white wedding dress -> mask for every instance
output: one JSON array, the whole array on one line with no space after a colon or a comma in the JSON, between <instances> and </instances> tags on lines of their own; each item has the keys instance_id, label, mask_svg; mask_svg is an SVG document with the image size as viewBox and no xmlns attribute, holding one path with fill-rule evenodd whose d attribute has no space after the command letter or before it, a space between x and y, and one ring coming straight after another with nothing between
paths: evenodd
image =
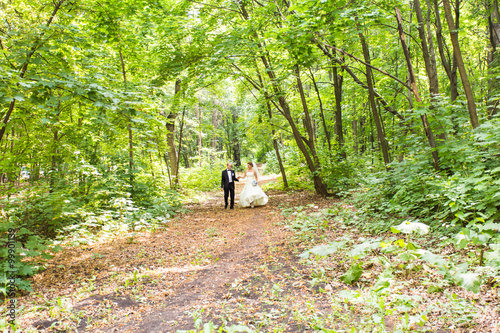
<instances>
[{"instance_id":1,"label":"white wedding dress","mask_svg":"<svg viewBox=\"0 0 500 333\"><path fill-rule=\"evenodd\" d=\"M268 202L268 198L259 185L253 186L252 184L255 179L254 172L246 172L246 182L244 187L240 195L238 206L243 208L246 207L251 207L252 203L255 206L263 206Z\"/></svg>"}]
</instances>

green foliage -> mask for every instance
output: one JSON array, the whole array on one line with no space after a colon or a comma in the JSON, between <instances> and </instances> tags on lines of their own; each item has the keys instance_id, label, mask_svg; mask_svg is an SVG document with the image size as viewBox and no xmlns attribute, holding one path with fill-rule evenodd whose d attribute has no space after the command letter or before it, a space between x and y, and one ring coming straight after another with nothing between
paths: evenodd
<instances>
[{"instance_id":1,"label":"green foliage","mask_svg":"<svg viewBox=\"0 0 500 333\"><path fill-rule=\"evenodd\" d=\"M85 182L85 191L81 191L81 184L61 181L49 191L49 183L41 179L36 185L25 189L17 193L15 197L1 200L0 204L8 222L0 224L1 245L7 243L7 231L10 227L17 231L16 256L16 266L18 278L15 282L20 289L30 290L28 278L41 270L46 259L50 258L52 252L58 249L57 245L62 244L75 246L92 242L103 234L116 237L118 233L125 233L129 231L160 227L169 221L179 208L180 202L178 193L161 186L145 174L137 174L133 197L132 199L127 179L122 179L118 169L110 171L101 170L92 177L87 178ZM8 263L2 263L0 276L5 277ZM5 257L6 246L2 246L1 257Z\"/></svg>"},{"instance_id":2,"label":"green foliage","mask_svg":"<svg viewBox=\"0 0 500 333\"><path fill-rule=\"evenodd\" d=\"M500 142L500 133L490 122L478 129L474 136L467 136L465 142L460 139L448 143L445 152L450 154L444 156L443 165L450 163L447 172L438 173L432 170L426 161L417 156L414 160L408 160L401 163L393 164L390 172L377 174L372 178L365 179L365 194L361 195L361 199L368 209L388 214L409 215L432 221L431 226L437 228L441 227L436 221L451 223L452 226L457 225L479 224L497 221L500 217L500 196L495 189L500 179L500 162L495 156L499 153L497 145L493 142Z\"/></svg>"},{"instance_id":3,"label":"green foliage","mask_svg":"<svg viewBox=\"0 0 500 333\"><path fill-rule=\"evenodd\" d=\"M361 276L363 272L363 270L360 263L354 263L350 268L345 274L340 277L340 280L345 283L350 285L358 281Z\"/></svg>"},{"instance_id":4,"label":"green foliage","mask_svg":"<svg viewBox=\"0 0 500 333\"><path fill-rule=\"evenodd\" d=\"M6 296L7 290L7 285L10 276L15 276L15 284L18 289L31 291L32 290L27 278L44 269L44 262L52 257L53 252L59 251L59 247L53 246L52 242L44 239L21 225L15 216L2 221L0 224L0 257L5 259L0 265L0 295ZM10 254L7 245L14 235L15 239L14 246L9 248L15 251ZM14 229L14 232L9 231Z\"/></svg>"},{"instance_id":5,"label":"green foliage","mask_svg":"<svg viewBox=\"0 0 500 333\"><path fill-rule=\"evenodd\" d=\"M297 147L295 146L286 146L279 150L286 172L289 188L311 188L310 178L310 173ZM265 167L263 171L267 174L280 174L280 170L277 158L274 150L273 150L266 153L265 157L266 161Z\"/></svg>"},{"instance_id":6,"label":"green foliage","mask_svg":"<svg viewBox=\"0 0 500 333\"><path fill-rule=\"evenodd\" d=\"M209 164L204 163L201 167L193 167L188 170L182 170L180 179L182 187L189 189L197 190L202 191L208 191L218 189L220 189L221 185L221 175L222 171L226 168L226 163L220 159L219 161Z\"/></svg>"},{"instance_id":7,"label":"green foliage","mask_svg":"<svg viewBox=\"0 0 500 333\"><path fill-rule=\"evenodd\" d=\"M349 195L349 191L355 188L360 184L358 182L363 172L367 172L361 166L365 161L359 158L347 159L342 159L335 157L331 157L332 153L323 148L321 157L324 161L322 164L321 174L332 194L342 197Z\"/></svg>"},{"instance_id":8,"label":"green foliage","mask_svg":"<svg viewBox=\"0 0 500 333\"><path fill-rule=\"evenodd\" d=\"M309 258L310 254L316 255L320 257L329 255L335 253L340 249L344 248L347 242L343 241L338 241L340 242L332 242L326 245L320 245L316 246L309 250L303 252L299 257L306 259Z\"/></svg>"}]
</instances>

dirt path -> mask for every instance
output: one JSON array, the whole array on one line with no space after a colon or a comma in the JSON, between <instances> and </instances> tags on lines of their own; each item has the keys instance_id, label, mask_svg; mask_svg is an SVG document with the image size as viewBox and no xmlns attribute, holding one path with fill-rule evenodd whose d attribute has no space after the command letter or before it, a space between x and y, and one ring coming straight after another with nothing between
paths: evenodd
<instances>
[{"instance_id":1,"label":"dirt path","mask_svg":"<svg viewBox=\"0 0 500 333\"><path fill-rule=\"evenodd\" d=\"M224 295L227 288L234 280L252 273L253 264L257 263L258 255L266 250L264 231L266 213L259 209L245 211L247 216L240 232L245 234L240 241L224 252L216 263L208 266L197 272L193 281L176 286L174 293L164 301L164 308L145 314L138 320L122 326L116 326L106 331L109 332L174 332L179 329L193 329L193 318L185 312L198 306L202 308L207 305L221 299ZM226 214L225 219L221 220L222 223L231 223L231 214ZM213 205L219 205L215 199Z\"/></svg>"},{"instance_id":2,"label":"dirt path","mask_svg":"<svg viewBox=\"0 0 500 333\"><path fill-rule=\"evenodd\" d=\"M271 195L269 204L264 207L259 207L252 209L241 209L237 207L233 210L226 210L222 208L223 202L222 193L218 193L206 201L190 207L190 213L183 217L182 220L191 219L201 222L197 226L198 230L206 230L206 220L216 220L212 230L222 230L225 226L229 226L229 230L235 231L236 240L219 255L214 263L205 266L192 275L190 280L176 285L171 293L156 309L134 316L134 319L127 322L120 322L101 331L108 332L175 332L179 330L191 330L195 328L194 319L189 313L198 310L206 320L211 320L218 325L222 323L220 314L221 302L225 303L234 296L233 288L238 285L240 281L250 281L255 274L256 267L264 260L269 252L269 248L277 244L284 245L284 239L285 235L278 232L273 224L277 219L277 214L273 211L286 200L284 193ZM237 184L236 192L239 193L244 184ZM256 299L258 295L247 293L247 297Z\"/></svg>"},{"instance_id":3,"label":"dirt path","mask_svg":"<svg viewBox=\"0 0 500 333\"><path fill-rule=\"evenodd\" d=\"M281 326L280 332L302 332L292 314L298 308L306 309L307 293L311 294L321 309L329 303L318 298L318 289L307 286L308 272L302 274L297 255L301 251L290 240L291 233L278 223L284 219L280 214L281 209L313 202L324 206L329 203L308 192L288 193L268 192L269 202L265 207L224 209L222 192L211 193L206 201L187 206L187 212L176 217L163 231L139 233L133 237L122 237L87 246L66 249L49 262L45 271L35 276L33 283L34 292L21 300L24 305L35 309L22 316L22 324L42 332L171 332L195 329L195 321L211 322L217 326L240 324L248 325L259 331L268 331L269 327ZM236 194L240 192L245 183L237 184ZM275 317L270 323L267 316ZM273 181L271 177L263 181Z\"/></svg>"}]
</instances>

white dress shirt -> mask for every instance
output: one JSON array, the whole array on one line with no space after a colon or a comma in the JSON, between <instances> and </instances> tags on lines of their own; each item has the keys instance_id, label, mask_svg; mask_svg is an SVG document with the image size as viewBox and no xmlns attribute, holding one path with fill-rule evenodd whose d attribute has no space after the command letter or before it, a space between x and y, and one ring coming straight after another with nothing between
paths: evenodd
<instances>
[{"instance_id":1,"label":"white dress shirt","mask_svg":"<svg viewBox=\"0 0 500 333\"><path fill-rule=\"evenodd\" d=\"M232 178L232 174L231 170L227 169L228 177L228 181L229 183L233 182Z\"/></svg>"}]
</instances>

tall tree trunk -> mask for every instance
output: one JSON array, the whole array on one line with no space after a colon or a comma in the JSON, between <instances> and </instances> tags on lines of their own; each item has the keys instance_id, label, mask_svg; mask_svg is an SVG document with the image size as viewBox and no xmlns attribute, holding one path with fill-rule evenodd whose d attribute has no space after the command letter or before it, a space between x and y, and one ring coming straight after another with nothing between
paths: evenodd
<instances>
[{"instance_id":1,"label":"tall tree trunk","mask_svg":"<svg viewBox=\"0 0 500 333\"><path fill-rule=\"evenodd\" d=\"M498 112L498 110L500 99L500 80L499 76L500 66L500 15L498 3L498 0L490 0L489 5L489 9L490 13L488 18L488 22L490 39L490 52L488 58L488 70L490 77L489 81L488 102L489 119Z\"/></svg>"},{"instance_id":2,"label":"tall tree trunk","mask_svg":"<svg viewBox=\"0 0 500 333\"><path fill-rule=\"evenodd\" d=\"M447 21L449 29L454 52L454 56L456 57L458 68L464 90L467 100L469 114L472 127L475 128L479 126L474 97L472 88L467 74L460 47L459 42L458 35L458 31L455 26L450 5L449 0L443 0L443 5L445 13L445 17Z\"/></svg>"},{"instance_id":3,"label":"tall tree trunk","mask_svg":"<svg viewBox=\"0 0 500 333\"><path fill-rule=\"evenodd\" d=\"M319 173L320 166L318 157L317 157L315 149L311 150L312 159L307 148L304 144L304 139L309 147L313 145L311 136L308 140L303 138L291 114L289 106L276 80L276 76L269 63L266 57L262 54L261 58L271 81L273 85L274 92L278 97L278 102L285 118L289 124L292 130L293 136L298 147L305 159L309 169L312 174L316 193L323 196L327 196L328 194L327 187Z\"/></svg>"},{"instance_id":4,"label":"tall tree trunk","mask_svg":"<svg viewBox=\"0 0 500 333\"><path fill-rule=\"evenodd\" d=\"M167 171L169 179L169 184L171 188L173 187L171 173L170 169L171 169L169 164L169 160L166 153L164 153L163 156L167 169Z\"/></svg>"},{"instance_id":5,"label":"tall tree trunk","mask_svg":"<svg viewBox=\"0 0 500 333\"><path fill-rule=\"evenodd\" d=\"M132 116L130 113L128 121L128 129L129 151L129 184L131 187L131 195L133 198L134 188L134 174L133 170L134 166L133 141L132 119ZM122 52L121 41L121 35L118 36L120 42L119 45L119 52L122 70L123 78L125 89L127 85L127 79L125 66L124 59Z\"/></svg>"},{"instance_id":6,"label":"tall tree trunk","mask_svg":"<svg viewBox=\"0 0 500 333\"><path fill-rule=\"evenodd\" d=\"M199 163L199 167L203 166L202 165L202 140L201 121L201 110L199 105L197 105L197 110L198 124L199 128L198 131L198 151Z\"/></svg>"},{"instance_id":7,"label":"tall tree trunk","mask_svg":"<svg viewBox=\"0 0 500 333\"><path fill-rule=\"evenodd\" d=\"M281 175L283 180L284 187L288 189L288 183L285 170L279 149L278 142L275 136L275 130L273 126L271 130L272 132L273 142L273 146L276 154L280 170ZM269 101L267 101L266 103L267 107L268 115L272 127L272 114L271 107Z\"/></svg>"},{"instance_id":8,"label":"tall tree trunk","mask_svg":"<svg viewBox=\"0 0 500 333\"><path fill-rule=\"evenodd\" d=\"M361 116L359 122L360 126L361 140L361 147L360 151L362 155L365 153L366 149L366 132L365 128L366 118L365 116ZM364 112L364 108L363 106L363 110Z\"/></svg>"},{"instance_id":9,"label":"tall tree trunk","mask_svg":"<svg viewBox=\"0 0 500 333\"><path fill-rule=\"evenodd\" d=\"M344 146L343 126L342 121L342 91L343 77L339 75L337 66L335 64L332 68L334 86L335 100L336 111L335 114L335 131L337 135L340 155L342 159L346 159L346 154Z\"/></svg>"},{"instance_id":10,"label":"tall tree trunk","mask_svg":"<svg viewBox=\"0 0 500 333\"><path fill-rule=\"evenodd\" d=\"M271 131L273 140L273 145L277 158L279 166L283 181L284 187L287 188L289 187L284 166L279 149L278 141L276 138L276 132L274 128L273 120L273 116L269 100L270 98L265 90L261 89L261 91L266 99L266 103L268 114L269 119L271 127ZM264 87L264 80L261 74L258 66L255 61L255 67L259 81L260 87ZM311 75L314 81L314 78L311 70ZM317 91L319 100L320 99L319 95L319 91Z\"/></svg>"},{"instance_id":11,"label":"tall tree trunk","mask_svg":"<svg viewBox=\"0 0 500 333\"><path fill-rule=\"evenodd\" d=\"M374 87L372 81L373 76L371 67L367 65L366 68L366 76L369 95L369 99L372 111L373 119L375 123L377 130L378 137L382 150L383 157L386 167L390 162L389 148L386 139L385 134L382 127L382 121L379 117L376 105L375 98ZM364 58L366 63L370 65L371 60L368 47L366 41L362 32L358 23L358 33L362 46Z\"/></svg>"},{"instance_id":12,"label":"tall tree trunk","mask_svg":"<svg viewBox=\"0 0 500 333\"><path fill-rule=\"evenodd\" d=\"M58 130L55 130L53 134L53 145L54 143L53 151L51 157L51 165L49 179L49 193L53 193L55 184L55 180L57 175L59 172L57 162L57 152L58 154L57 146L59 138L58 136L59 132Z\"/></svg>"},{"instance_id":13,"label":"tall tree trunk","mask_svg":"<svg viewBox=\"0 0 500 333\"><path fill-rule=\"evenodd\" d=\"M53 147L51 157L51 165L50 169L51 171L49 177L49 193L53 193L56 178L58 178L60 171L58 153L58 143L61 138L64 134L61 136L59 136L59 129L55 128L53 134ZM60 119L61 109L60 102L58 102L57 109L55 116L56 123L59 123Z\"/></svg>"},{"instance_id":14,"label":"tall tree trunk","mask_svg":"<svg viewBox=\"0 0 500 333\"><path fill-rule=\"evenodd\" d=\"M357 157L358 153L358 135L357 122L354 118L354 120L352 120L353 138L353 146L354 152Z\"/></svg>"},{"instance_id":15,"label":"tall tree trunk","mask_svg":"<svg viewBox=\"0 0 500 333\"><path fill-rule=\"evenodd\" d=\"M215 160L215 156L217 149L217 145L216 147L217 142L217 138L216 134L217 126L218 111L215 107L212 113L212 131L211 146L212 150L211 154L212 156L211 158L212 164Z\"/></svg>"},{"instance_id":16,"label":"tall tree trunk","mask_svg":"<svg viewBox=\"0 0 500 333\"><path fill-rule=\"evenodd\" d=\"M443 29L441 21L439 6L439 0L433 0L435 17L436 31L436 38L441 61L443 67L448 77L450 84L450 97L452 102L454 102L458 96L458 79L457 70L458 68L455 55L450 55L446 56L445 50L449 50L448 49L445 44L444 38L442 32ZM459 10L458 6L460 0L456 0L455 21L455 25L458 30L459 27ZM427 0L427 5L430 9L431 5L430 0Z\"/></svg>"},{"instance_id":17,"label":"tall tree trunk","mask_svg":"<svg viewBox=\"0 0 500 333\"><path fill-rule=\"evenodd\" d=\"M429 89L431 96L431 109L436 111L436 104L438 103L439 87L439 79L437 69L436 52L435 50L433 37L430 22L431 24L432 8L429 3L430 0L426 0L428 4L426 18L425 22L427 30L427 42L429 53L429 67L430 71L428 75L430 85L432 81L432 89L431 86ZM443 125L439 123L440 132L437 136L440 141L443 142L446 140L446 131ZM418 7L420 10L420 2Z\"/></svg>"},{"instance_id":18,"label":"tall tree trunk","mask_svg":"<svg viewBox=\"0 0 500 333\"><path fill-rule=\"evenodd\" d=\"M396 14L399 34L403 50L406 60L409 73L409 79L411 84L412 90L416 100L420 103L421 99L418 92L416 80L414 70L412 65L411 60L410 54L406 43L403 29L402 22L401 14L398 8L396 8ZM440 170L438 152L434 136L429 122L426 114L423 114L421 117L426 135L430 146L432 151L432 155L434 167L436 170ZM430 61L427 54L426 68L428 64L430 68ZM423 43L425 40L425 32L420 33L424 38ZM414 2L418 4L418 8L421 8L418 0ZM422 51L427 53L427 47Z\"/></svg>"},{"instance_id":19,"label":"tall tree trunk","mask_svg":"<svg viewBox=\"0 0 500 333\"><path fill-rule=\"evenodd\" d=\"M178 171L178 166L176 146L175 141L175 121L177 117L178 113L178 109L180 102L181 80L177 79L175 83L173 102L172 104L170 113L165 117L167 118L165 127L167 131L166 135L167 137L168 155L170 162L171 173L172 183L172 188L176 188L179 186Z\"/></svg>"},{"instance_id":20,"label":"tall tree trunk","mask_svg":"<svg viewBox=\"0 0 500 333\"><path fill-rule=\"evenodd\" d=\"M304 112L304 123L308 137L308 145L312 152L314 149L315 151L314 140L315 135L308 107L303 88L303 85L301 80L299 67L297 64L295 67L295 72L297 84L302 105Z\"/></svg>"},{"instance_id":21,"label":"tall tree trunk","mask_svg":"<svg viewBox=\"0 0 500 333\"><path fill-rule=\"evenodd\" d=\"M178 155L177 162L177 170L179 170L179 165L182 148L183 136L184 125L184 121L185 115L186 107L184 106L182 114L180 126L179 141Z\"/></svg>"},{"instance_id":22,"label":"tall tree trunk","mask_svg":"<svg viewBox=\"0 0 500 333\"><path fill-rule=\"evenodd\" d=\"M322 101L318 87L313 73L310 67L309 70L313 84L315 90L317 95L319 104L321 120L322 120L323 129L325 133L327 140L329 151L331 151L331 144L330 131L328 130L324 114L324 111Z\"/></svg>"},{"instance_id":23,"label":"tall tree trunk","mask_svg":"<svg viewBox=\"0 0 500 333\"><path fill-rule=\"evenodd\" d=\"M414 6L418 22L418 30L422 48L422 52L424 60L427 75L429 83L429 91L434 102L435 102L435 98L439 93L439 87L438 76L435 59L435 54L432 42L432 38L429 30L429 38L426 36L425 25L420 2L419 0L414 0ZM431 44L427 44L429 40Z\"/></svg>"},{"instance_id":24,"label":"tall tree trunk","mask_svg":"<svg viewBox=\"0 0 500 333\"><path fill-rule=\"evenodd\" d=\"M239 136L239 132L237 128L238 121L238 117L235 110L231 111L232 123L232 129L233 127L232 136L232 143L233 161L235 162L235 166L237 167L241 166L241 158L240 149Z\"/></svg>"}]
</instances>

